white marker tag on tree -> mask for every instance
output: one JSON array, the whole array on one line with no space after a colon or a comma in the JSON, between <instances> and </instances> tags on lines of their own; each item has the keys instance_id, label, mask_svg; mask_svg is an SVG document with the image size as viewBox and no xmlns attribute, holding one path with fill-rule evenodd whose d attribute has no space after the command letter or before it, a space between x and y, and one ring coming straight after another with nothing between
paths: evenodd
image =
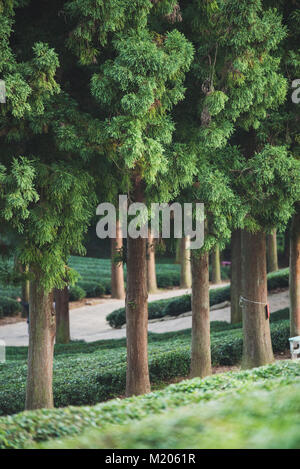
<instances>
[{"instance_id":1,"label":"white marker tag on tree","mask_svg":"<svg viewBox=\"0 0 300 469\"><path fill-rule=\"evenodd\" d=\"M0 102L1 104L5 104L6 102L6 91L5 82L4 80L0 80Z\"/></svg>"}]
</instances>

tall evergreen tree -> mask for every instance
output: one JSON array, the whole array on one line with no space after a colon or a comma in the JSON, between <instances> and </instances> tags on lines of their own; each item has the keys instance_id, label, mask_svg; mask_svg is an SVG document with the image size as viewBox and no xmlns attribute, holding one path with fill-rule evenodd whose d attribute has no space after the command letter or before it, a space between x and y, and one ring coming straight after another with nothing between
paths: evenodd
<instances>
[{"instance_id":1,"label":"tall evergreen tree","mask_svg":"<svg viewBox=\"0 0 300 469\"><path fill-rule=\"evenodd\" d=\"M286 29L286 36L281 45L281 69L288 82L288 90L287 98L283 105L277 110L269 113L268 117L259 133L259 138L264 142L273 145L284 145L289 151L289 155L293 156L296 162L300 162L299 129L299 121L300 117L299 104L296 99L300 92L293 88L294 82L297 85L300 73L299 33L300 19L300 4L299 0L293 0L289 3L282 0L275 1L271 0L264 0L264 4L277 8L283 18L283 22ZM294 206L294 213L292 223L290 226L290 304L291 336L300 335L300 221L300 206L299 195Z\"/></svg>"},{"instance_id":2,"label":"tall evergreen tree","mask_svg":"<svg viewBox=\"0 0 300 469\"><path fill-rule=\"evenodd\" d=\"M80 62L91 68L91 92L104 116L99 131L104 142L106 157L114 162L119 170L119 177L127 187L131 202L146 203L148 193L154 186L165 202L166 188L160 188L159 182L160 174L166 173L170 164L165 148L170 144L174 125L170 117L171 108L184 96L183 80L192 58L192 47L180 32L174 31L161 33L154 27L161 17L172 12L175 2L170 0L154 1L144 0L100 1L74 1L68 3L68 10L78 23L70 38L70 44L79 56ZM139 394L150 390L147 344L147 325L148 319L147 296L146 240L140 237L136 239L127 238L127 280L126 303L127 338L127 374L126 395Z\"/></svg>"},{"instance_id":3,"label":"tall evergreen tree","mask_svg":"<svg viewBox=\"0 0 300 469\"><path fill-rule=\"evenodd\" d=\"M187 81L188 91L184 106L178 109L178 119L180 127L176 137L181 141L188 142L197 156L197 174L196 178L199 188L196 199L206 204L207 224L208 232L203 250L212 249L216 243L220 243L229 238L231 229L246 227L251 231L258 230L260 225L252 223L253 217L249 219L249 205L245 201L241 188L237 189L244 173L238 173L233 160L228 159L228 154L239 161L239 150L225 150L227 144L239 128L246 129L249 134L245 148L250 155L246 159L255 154L253 135L250 129L259 127L260 122L267 116L267 111L275 108L284 100L286 89L286 82L279 72L279 60L274 55L285 34L280 17L276 11L263 7L261 0L246 1L234 0L227 1L217 0L201 2L182 2L183 30L195 46L196 51L194 64ZM203 313L201 298L198 298L198 309L194 303L196 317ZM286 205L292 201L289 190L286 199ZM206 264L199 255L199 263L207 269ZM226 192L232 194L225 202L223 197ZM276 152L284 158L286 155L282 149ZM204 189L209 180L211 185L209 191ZM207 310L205 316L209 321L209 315ZM226 216L220 216L221 206L222 211ZM191 349L193 358L194 342ZM203 297L203 305L207 303ZM267 149L264 157L269 154ZM201 320L194 323L201 324ZM254 200L258 199L251 194ZM197 333L198 338L202 333Z\"/></svg>"},{"instance_id":4,"label":"tall evergreen tree","mask_svg":"<svg viewBox=\"0 0 300 469\"><path fill-rule=\"evenodd\" d=\"M12 33L14 26L15 7L27 7L27 2L0 2L1 15L0 20L1 37L0 72L6 83L7 101L0 118L1 152L1 184L0 193L1 219L7 233L13 233L16 239L15 251L21 263L29 266L31 283L30 294L30 327L26 400L27 409L53 406L52 380L53 352L55 333L55 312L53 306L53 288L62 288L73 279L74 275L65 264L71 252L83 252L81 241L90 216L92 188L92 181L80 159L76 159L72 154L58 151L55 139L60 137L53 133L55 117L58 129L63 124L55 114L57 106L55 95L59 93L60 88L54 78L59 64L56 53L44 43L31 41L31 33L22 43L18 43L18 37ZM33 45L33 58L30 60L30 49Z\"/></svg>"}]
</instances>

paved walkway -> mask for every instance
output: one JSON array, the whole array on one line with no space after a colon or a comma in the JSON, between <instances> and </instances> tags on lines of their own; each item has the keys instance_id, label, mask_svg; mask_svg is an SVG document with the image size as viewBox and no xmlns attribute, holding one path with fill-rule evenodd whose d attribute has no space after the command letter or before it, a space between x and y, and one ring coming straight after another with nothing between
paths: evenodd
<instances>
[{"instance_id":1,"label":"paved walkway","mask_svg":"<svg viewBox=\"0 0 300 469\"><path fill-rule=\"evenodd\" d=\"M114 310L124 306L124 300L118 300L106 299L101 303L96 305L86 306L76 309L70 310L71 338L74 340L84 340L88 342L99 340L119 338L127 336L125 328L119 329L111 329L106 320L106 316ZM6 325L0 327L0 340L4 340L7 346L15 346L28 345L28 339L27 326L26 321L14 324ZM159 333L186 329L191 327L191 317L187 316L164 321L150 322L149 327L149 331ZM269 299L271 312L284 308L289 307L289 300L288 291L269 295ZM168 290L149 296L149 301L160 299L170 298L182 295L190 292L187 290ZM211 311L211 320L230 321L230 307L223 308Z\"/></svg>"}]
</instances>

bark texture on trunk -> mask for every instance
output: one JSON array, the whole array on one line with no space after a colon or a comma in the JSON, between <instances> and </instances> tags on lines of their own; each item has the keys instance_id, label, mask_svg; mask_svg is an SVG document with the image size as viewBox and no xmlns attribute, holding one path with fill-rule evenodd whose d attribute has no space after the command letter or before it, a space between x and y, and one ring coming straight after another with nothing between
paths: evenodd
<instances>
[{"instance_id":1,"label":"bark texture on trunk","mask_svg":"<svg viewBox=\"0 0 300 469\"><path fill-rule=\"evenodd\" d=\"M202 253L193 252L191 257L192 269L192 340L191 363L191 377L204 377L211 374L211 360L210 337L210 322L209 299L209 256L208 252Z\"/></svg>"},{"instance_id":2,"label":"bark texture on trunk","mask_svg":"<svg viewBox=\"0 0 300 469\"><path fill-rule=\"evenodd\" d=\"M35 279L31 282L30 289L30 305L29 326L30 330L29 337L28 362L27 387L26 390L26 410L45 408L53 408L53 403L52 378L53 372L53 359L55 332L55 316L53 308L53 293L45 293L40 285L39 278L40 280L39 272L35 272Z\"/></svg>"},{"instance_id":3,"label":"bark texture on trunk","mask_svg":"<svg viewBox=\"0 0 300 469\"><path fill-rule=\"evenodd\" d=\"M62 290L55 290L55 303L56 325L56 344L66 344L70 342L70 331L69 308L69 291L67 286Z\"/></svg>"},{"instance_id":4,"label":"bark texture on trunk","mask_svg":"<svg viewBox=\"0 0 300 469\"><path fill-rule=\"evenodd\" d=\"M221 279L221 272L220 255L220 251L219 246L216 246L213 250L211 254L212 266L212 283L215 284L220 284L222 280Z\"/></svg>"},{"instance_id":5,"label":"bark texture on trunk","mask_svg":"<svg viewBox=\"0 0 300 469\"><path fill-rule=\"evenodd\" d=\"M192 283L191 272L191 262L190 258L191 254L189 247L190 246L190 242L189 237L183 237L181 240L181 266L180 283L180 287L183 288L191 288Z\"/></svg>"},{"instance_id":6,"label":"bark texture on trunk","mask_svg":"<svg viewBox=\"0 0 300 469\"><path fill-rule=\"evenodd\" d=\"M120 222L121 221L117 220L116 225L116 238L111 239L111 290L112 292L111 297L117 299L121 299L125 298L124 277L123 262L117 262L117 258L123 246L123 241L121 227Z\"/></svg>"},{"instance_id":7,"label":"bark texture on trunk","mask_svg":"<svg viewBox=\"0 0 300 469\"><path fill-rule=\"evenodd\" d=\"M236 230L232 232L231 245L231 323L234 324L242 322L242 310L240 306L240 299L242 288L242 272L241 245L241 230Z\"/></svg>"},{"instance_id":8,"label":"bark texture on trunk","mask_svg":"<svg viewBox=\"0 0 300 469\"><path fill-rule=\"evenodd\" d=\"M267 244L268 252L267 250L268 268L268 272L273 272L278 271L278 263L277 242L277 233L275 229L272 233L267 235Z\"/></svg>"},{"instance_id":9,"label":"bark texture on trunk","mask_svg":"<svg viewBox=\"0 0 300 469\"><path fill-rule=\"evenodd\" d=\"M147 281L148 293L152 293L152 294L157 292L156 266L155 261L155 239L154 239L150 229L148 231L147 253Z\"/></svg>"},{"instance_id":10,"label":"bark texture on trunk","mask_svg":"<svg viewBox=\"0 0 300 469\"><path fill-rule=\"evenodd\" d=\"M264 232L259 232L254 234L244 231L242 233L242 292L244 299L242 304L243 316L243 355L242 364L243 368L250 368L262 366L274 362L271 340L270 325L266 315L265 305L267 304L267 282L266 259L266 237Z\"/></svg>"},{"instance_id":11,"label":"bark texture on trunk","mask_svg":"<svg viewBox=\"0 0 300 469\"><path fill-rule=\"evenodd\" d=\"M291 229L290 244L290 331L291 337L300 336L300 208L299 206L297 213L294 215Z\"/></svg>"},{"instance_id":12,"label":"bark texture on trunk","mask_svg":"<svg viewBox=\"0 0 300 469\"><path fill-rule=\"evenodd\" d=\"M146 239L141 238L133 239L128 236L127 243L127 278L126 301L126 322L127 344L127 365L126 388L126 395L129 396L143 394L150 391L150 383L148 363L148 303L147 280L146 251ZM144 202L143 186L141 182L135 180L135 186L132 195L133 202Z\"/></svg>"}]
</instances>

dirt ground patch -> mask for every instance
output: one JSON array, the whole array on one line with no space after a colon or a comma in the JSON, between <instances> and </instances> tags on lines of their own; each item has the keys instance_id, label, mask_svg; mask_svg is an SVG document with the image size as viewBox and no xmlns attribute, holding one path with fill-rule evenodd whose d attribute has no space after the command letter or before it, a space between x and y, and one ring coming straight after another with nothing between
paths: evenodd
<instances>
[{"instance_id":1,"label":"dirt ground patch","mask_svg":"<svg viewBox=\"0 0 300 469\"><path fill-rule=\"evenodd\" d=\"M110 296L106 296L102 298L85 298L81 300L77 301L70 302L69 305L69 309L72 310L87 306L92 306L105 303L108 298L109 300Z\"/></svg>"},{"instance_id":2,"label":"dirt ground patch","mask_svg":"<svg viewBox=\"0 0 300 469\"><path fill-rule=\"evenodd\" d=\"M0 326L8 325L11 324L15 324L21 322L25 322L26 320L27 319L20 316L22 315L17 315L19 316L9 317L5 317L0 319Z\"/></svg>"}]
</instances>

